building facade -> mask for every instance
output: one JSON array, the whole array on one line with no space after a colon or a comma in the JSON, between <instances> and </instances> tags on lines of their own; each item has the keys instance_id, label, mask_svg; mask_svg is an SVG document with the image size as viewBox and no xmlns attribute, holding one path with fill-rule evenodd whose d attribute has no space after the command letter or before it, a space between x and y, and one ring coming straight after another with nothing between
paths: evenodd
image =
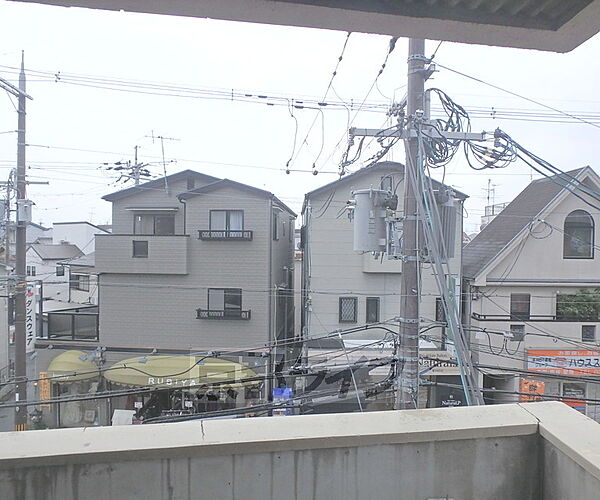
<instances>
[{"instance_id":1,"label":"building facade","mask_svg":"<svg viewBox=\"0 0 600 500\"><path fill-rule=\"evenodd\" d=\"M382 162L358 171L306 194L303 209L302 243L303 251L303 290L302 334L314 351L310 353L320 357L330 347L326 341L320 339L337 331L358 330L351 334L344 334L343 347L352 351L353 360L361 356L369 358L391 353L394 334L380 326L397 330L400 313L401 260L387 260L387 255L353 251L354 226L348 215L348 201L352 199L352 191L364 189L383 189L397 195L399 199L394 215L400 219L403 215L404 166L394 162ZM421 346L432 356L447 356L446 329L435 324L442 321L439 293L429 263L422 264L420 315L424 326L428 326L427 333L428 340L421 340ZM448 263L453 275L446 277L449 285L459 297L461 278L462 204L466 196L455 191L456 201ZM432 368L423 367L428 376L446 375L453 380L459 375L456 367ZM432 404L436 397L434 392L423 389L420 398L423 404ZM379 378L390 372L383 367L373 370ZM434 182L436 190L444 186Z\"/></svg>"},{"instance_id":2,"label":"building facade","mask_svg":"<svg viewBox=\"0 0 600 500\"><path fill-rule=\"evenodd\" d=\"M465 318L471 325L473 355L480 367L482 386L491 390L485 395L488 402L528 401L542 397L561 399L598 421L600 416L595 403L587 401L600 399L600 386L595 380L600 372L600 271L597 241L599 220L598 202L585 191L600 191L600 178L591 168L586 167L558 176L534 181L493 219L464 249L465 293L469 300Z\"/></svg>"}]
</instances>

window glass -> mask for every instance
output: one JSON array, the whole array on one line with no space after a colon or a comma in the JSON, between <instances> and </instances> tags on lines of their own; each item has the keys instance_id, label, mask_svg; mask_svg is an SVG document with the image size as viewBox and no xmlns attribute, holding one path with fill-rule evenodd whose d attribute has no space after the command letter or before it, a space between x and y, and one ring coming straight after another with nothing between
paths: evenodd
<instances>
[{"instance_id":1,"label":"window glass","mask_svg":"<svg viewBox=\"0 0 600 500\"><path fill-rule=\"evenodd\" d=\"M227 216L227 212L223 210L214 210L210 212L210 230L226 230L227 228L226 224Z\"/></svg>"},{"instance_id":2,"label":"window glass","mask_svg":"<svg viewBox=\"0 0 600 500\"><path fill-rule=\"evenodd\" d=\"M278 232L279 222L279 214L277 211L273 211L272 216L272 228L273 240L278 240L279 238Z\"/></svg>"},{"instance_id":3,"label":"window glass","mask_svg":"<svg viewBox=\"0 0 600 500\"><path fill-rule=\"evenodd\" d=\"M208 289L208 306L209 310L224 310L224 289Z\"/></svg>"},{"instance_id":4,"label":"window glass","mask_svg":"<svg viewBox=\"0 0 600 500\"><path fill-rule=\"evenodd\" d=\"M595 342L596 340L596 329L595 325L582 325L582 341L585 342Z\"/></svg>"},{"instance_id":5,"label":"window glass","mask_svg":"<svg viewBox=\"0 0 600 500\"><path fill-rule=\"evenodd\" d=\"M564 227L563 258L593 258L594 232L594 222L590 214L583 210L575 210L568 215L565 220Z\"/></svg>"},{"instance_id":6,"label":"window glass","mask_svg":"<svg viewBox=\"0 0 600 500\"><path fill-rule=\"evenodd\" d=\"M526 321L530 319L530 294L510 294L510 311L511 319L516 320Z\"/></svg>"},{"instance_id":7,"label":"window glass","mask_svg":"<svg viewBox=\"0 0 600 500\"><path fill-rule=\"evenodd\" d=\"M56 276L63 276L65 275L65 271L64 266L59 265L57 266L56 267Z\"/></svg>"},{"instance_id":8,"label":"window glass","mask_svg":"<svg viewBox=\"0 0 600 500\"><path fill-rule=\"evenodd\" d=\"M239 231L243 230L243 212L238 210L234 211L229 211L229 225L228 229L232 231Z\"/></svg>"},{"instance_id":9,"label":"window glass","mask_svg":"<svg viewBox=\"0 0 600 500\"><path fill-rule=\"evenodd\" d=\"M357 322L357 297L339 297L339 323L353 323Z\"/></svg>"},{"instance_id":10,"label":"window glass","mask_svg":"<svg viewBox=\"0 0 600 500\"><path fill-rule=\"evenodd\" d=\"M148 257L148 241L135 241L134 239L133 244L133 252L132 256L137 258L141 258Z\"/></svg>"},{"instance_id":11,"label":"window glass","mask_svg":"<svg viewBox=\"0 0 600 500\"><path fill-rule=\"evenodd\" d=\"M226 289L224 295L224 304L226 310L241 310L242 304L242 296L241 289Z\"/></svg>"},{"instance_id":12,"label":"window glass","mask_svg":"<svg viewBox=\"0 0 600 500\"><path fill-rule=\"evenodd\" d=\"M144 234L148 235L153 234L154 228L154 220L152 215L134 215L134 234Z\"/></svg>"},{"instance_id":13,"label":"window glass","mask_svg":"<svg viewBox=\"0 0 600 500\"><path fill-rule=\"evenodd\" d=\"M524 340L525 332L525 326L523 325L510 325L510 331L512 335L512 341L520 341Z\"/></svg>"},{"instance_id":14,"label":"window glass","mask_svg":"<svg viewBox=\"0 0 600 500\"><path fill-rule=\"evenodd\" d=\"M154 235L175 235L175 215L154 215Z\"/></svg>"},{"instance_id":15,"label":"window glass","mask_svg":"<svg viewBox=\"0 0 600 500\"><path fill-rule=\"evenodd\" d=\"M375 323L379 321L380 311L380 297L366 297L366 323Z\"/></svg>"}]
</instances>

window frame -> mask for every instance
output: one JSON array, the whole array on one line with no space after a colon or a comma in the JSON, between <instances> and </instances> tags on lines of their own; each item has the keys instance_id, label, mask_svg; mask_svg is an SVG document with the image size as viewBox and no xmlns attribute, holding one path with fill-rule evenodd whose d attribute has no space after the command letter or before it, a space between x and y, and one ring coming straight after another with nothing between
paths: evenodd
<instances>
[{"instance_id":1,"label":"window frame","mask_svg":"<svg viewBox=\"0 0 600 500\"><path fill-rule=\"evenodd\" d=\"M210 209L209 212L209 231L223 231L224 233L237 232L241 232L243 233L245 225L245 215L243 209ZM213 228L212 215L217 212L225 212L225 229L220 229ZM231 214L235 212L241 213L241 221L242 219L241 229L231 229L230 220L231 222Z\"/></svg>"},{"instance_id":2,"label":"window frame","mask_svg":"<svg viewBox=\"0 0 600 500\"><path fill-rule=\"evenodd\" d=\"M242 317L243 305L243 292L242 288L226 288L217 287L213 288L207 288L207 309L210 311L223 311L223 318ZM210 302L211 292L223 292L223 308L212 308ZM227 292L232 292L239 297L239 307L227 307L227 302L226 298ZM236 313L231 314L227 314L227 311L236 311Z\"/></svg>"},{"instance_id":3,"label":"window frame","mask_svg":"<svg viewBox=\"0 0 600 500\"><path fill-rule=\"evenodd\" d=\"M569 213L565 218L563 225L563 259L569 260L574 259L594 259L595 235L595 223L594 219L590 213L580 208ZM589 247L589 252L585 255L567 255L567 251L570 247L570 242L569 238L581 239L571 233L575 229L584 229L589 231L589 242L585 242ZM588 217L589 225L585 225L572 220L570 222L568 218L582 217L584 216ZM566 226L571 223L571 228Z\"/></svg>"},{"instance_id":4,"label":"window frame","mask_svg":"<svg viewBox=\"0 0 600 500\"><path fill-rule=\"evenodd\" d=\"M596 341L596 325L581 325L581 341L587 343L595 343ZM585 329L592 329L593 337L591 338L587 338L584 334Z\"/></svg>"},{"instance_id":5,"label":"window frame","mask_svg":"<svg viewBox=\"0 0 600 500\"><path fill-rule=\"evenodd\" d=\"M57 265L55 271L56 276L59 277L64 277L65 275L65 266L61 265Z\"/></svg>"},{"instance_id":6,"label":"window frame","mask_svg":"<svg viewBox=\"0 0 600 500\"><path fill-rule=\"evenodd\" d=\"M169 211L170 212L158 213L134 212L133 223L133 235L148 236L172 236L176 235L176 214ZM173 220L173 229L172 233L157 233L156 230L157 223L156 218L159 217L169 218ZM152 218L152 232L149 233L145 232L137 232L137 221L138 217L141 218L145 217Z\"/></svg>"},{"instance_id":7,"label":"window frame","mask_svg":"<svg viewBox=\"0 0 600 500\"><path fill-rule=\"evenodd\" d=\"M520 342L524 340L526 335L525 330L525 325L517 324L511 324L509 327L510 332L513 336L509 339L512 341L516 341Z\"/></svg>"},{"instance_id":8,"label":"window frame","mask_svg":"<svg viewBox=\"0 0 600 500\"><path fill-rule=\"evenodd\" d=\"M358 297L354 296L340 296L338 302L339 306L338 315L338 323L357 323L358 311ZM353 319L343 319L342 311L343 307L342 304L344 300L349 300L353 301Z\"/></svg>"},{"instance_id":9,"label":"window frame","mask_svg":"<svg viewBox=\"0 0 600 500\"><path fill-rule=\"evenodd\" d=\"M148 240L132 240L132 258L148 258L149 256L149 247ZM141 244L145 244L145 255L143 252L141 253L136 252L136 243L137 245Z\"/></svg>"},{"instance_id":10,"label":"window frame","mask_svg":"<svg viewBox=\"0 0 600 500\"><path fill-rule=\"evenodd\" d=\"M381 305L380 297L374 296L366 297L365 312L365 323L369 324L378 323L380 320L380 303ZM369 310L369 304L375 304L375 319L370 318L370 314L374 312Z\"/></svg>"},{"instance_id":11,"label":"window frame","mask_svg":"<svg viewBox=\"0 0 600 500\"><path fill-rule=\"evenodd\" d=\"M71 274L69 281L69 289L87 292L91 291L90 290L90 276L85 274Z\"/></svg>"},{"instance_id":12,"label":"window frame","mask_svg":"<svg viewBox=\"0 0 600 500\"><path fill-rule=\"evenodd\" d=\"M273 241L275 241L279 240L279 213L277 210L273 210L272 213L272 237Z\"/></svg>"},{"instance_id":13,"label":"window frame","mask_svg":"<svg viewBox=\"0 0 600 500\"><path fill-rule=\"evenodd\" d=\"M531 317L531 293L510 293L510 317L511 321L530 321ZM518 304L524 304L527 303L527 311L515 311L515 306ZM527 301L518 299L519 295L521 297L527 297Z\"/></svg>"}]
</instances>

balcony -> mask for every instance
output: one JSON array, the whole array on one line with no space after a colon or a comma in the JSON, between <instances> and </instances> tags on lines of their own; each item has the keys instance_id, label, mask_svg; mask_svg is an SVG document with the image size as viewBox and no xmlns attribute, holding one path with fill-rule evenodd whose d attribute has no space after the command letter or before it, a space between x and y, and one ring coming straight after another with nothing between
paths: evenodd
<instances>
[{"instance_id":1,"label":"balcony","mask_svg":"<svg viewBox=\"0 0 600 500\"><path fill-rule=\"evenodd\" d=\"M169 235L161 236L155 235L111 234L109 235L97 235L96 240L95 267L98 273L141 274L157 274L184 275L188 273L188 249L189 235Z\"/></svg>"},{"instance_id":2,"label":"balcony","mask_svg":"<svg viewBox=\"0 0 600 500\"><path fill-rule=\"evenodd\" d=\"M251 320L251 310L242 311L244 310L219 310L197 309L197 319L222 320Z\"/></svg>"},{"instance_id":3,"label":"balcony","mask_svg":"<svg viewBox=\"0 0 600 500\"><path fill-rule=\"evenodd\" d=\"M251 241L253 237L253 232L249 230L199 230L199 239L202 240L222 241L226 240L243 241Z\"/></svg>"},{"instance_id":4,"label":"balcony","mask_svg":"<svg viewBox=\"0 0 600 500\"><path fill-rule=\"evenodd\" d=\"M597 315L585 316L548 315L544 315L504 314L484 314L472 313L472 319L483 322L488 321L525 322L598 322L600 319Z\"/></svg>"}]
</instances>

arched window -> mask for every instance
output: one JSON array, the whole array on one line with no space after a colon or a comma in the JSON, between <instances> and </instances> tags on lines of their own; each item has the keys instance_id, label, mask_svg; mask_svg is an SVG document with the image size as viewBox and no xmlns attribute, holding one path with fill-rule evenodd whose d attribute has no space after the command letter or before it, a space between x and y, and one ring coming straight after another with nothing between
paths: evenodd
<instances>
[{"instance_id":1,"label":"arched window","mask_svg":"<svg viewBox=\"0 0 600 500\"><path fill-rule=\"evenodd\" d=\"M563 258L568 259L590 259L594 257L593 248L594 250L594 221L590 214L583 210L575 210L566 217L564 224L564 235Z\"/></svg>"}]
</instances>

